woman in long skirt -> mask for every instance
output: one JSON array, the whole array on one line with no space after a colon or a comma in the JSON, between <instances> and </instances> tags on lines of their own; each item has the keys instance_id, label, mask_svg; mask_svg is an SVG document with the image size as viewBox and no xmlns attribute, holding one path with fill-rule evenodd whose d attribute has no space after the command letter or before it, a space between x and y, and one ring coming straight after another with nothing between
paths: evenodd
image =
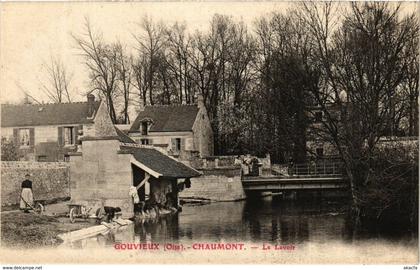
<instances>
[{"instance_id":1,"label":"woman in long skirt","mask_svg":"<svg viewBox=\"0 0 420 270\"><path fill-rule=\"evenodd\" d=\"M20 205L20 209L25 211L26 213L33 205L33 200L32 185L32 181L29 180L30 175L28 174L25 175L25 180L22 182L21 187L22 187Z\"/></svg>"}]
</instances>

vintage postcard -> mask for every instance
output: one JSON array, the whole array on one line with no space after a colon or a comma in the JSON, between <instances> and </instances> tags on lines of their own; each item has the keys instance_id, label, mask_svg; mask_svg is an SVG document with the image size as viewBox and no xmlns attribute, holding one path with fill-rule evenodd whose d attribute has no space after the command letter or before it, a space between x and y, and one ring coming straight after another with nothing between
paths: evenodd
<instances>
[{"instance_id":1,"label":"vintage postcard","mask_svg":"<svg viewBox=\"0 0 420 270\"><path fill-rule=\"evenodd\" d=\"M153 2L0 2L1 172L1 239L0 263L12 266L82 263L118 264L378 264L403 265L405 269L417 269L419 261L418 221L419 195L419 4L415 2L342 2L161 1Z\"/></svg>"}]
</instances>

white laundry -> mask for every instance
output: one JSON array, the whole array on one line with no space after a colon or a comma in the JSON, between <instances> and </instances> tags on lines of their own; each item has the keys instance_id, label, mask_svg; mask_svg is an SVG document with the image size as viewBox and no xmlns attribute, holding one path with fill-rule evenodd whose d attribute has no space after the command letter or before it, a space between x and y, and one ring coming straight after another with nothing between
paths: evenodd
<instances>
[{"instance_id":1,"label":"white laundry","mask_svg":"<svg viewBox=\"0 0 420 270\"><path fill-rule=\"evenodd\" d=\"M137 192L137 188L133 186L132 185L129 189L129 196L133 198L135 204L136 204L140 202L140 199Z\"/></svg>"}]
</instances>

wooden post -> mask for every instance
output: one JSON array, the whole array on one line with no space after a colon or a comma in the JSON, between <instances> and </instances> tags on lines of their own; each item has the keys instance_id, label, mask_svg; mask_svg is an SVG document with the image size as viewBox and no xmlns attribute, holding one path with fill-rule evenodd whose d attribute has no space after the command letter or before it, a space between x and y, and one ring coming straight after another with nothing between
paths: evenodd
<instances>
[{"instance_id":1,"label":"wooden post","mask_svg":"<svg viewBox=\"0 0 420 270\"><path fill-rule=\"evenodd\" d=\"M137 190L141 188L146 182L150 177L150 176L146 171L145 173L145 177L140 184L136 186L136 188Z\"/></svg>"}]
</instances>

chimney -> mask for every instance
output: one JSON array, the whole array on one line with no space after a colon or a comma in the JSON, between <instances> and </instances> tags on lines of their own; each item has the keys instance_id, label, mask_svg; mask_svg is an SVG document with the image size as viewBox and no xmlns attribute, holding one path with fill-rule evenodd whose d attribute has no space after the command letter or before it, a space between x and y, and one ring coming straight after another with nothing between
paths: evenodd
<instances>
[{"instance_id":1,"label":"chimney","mask_svg":"<svg viewBox=\"0 0 420 270\"><path fill-rule=\"evenodd\" d=\"M88 112L88 117L92 117L94 113L95 107L94 109L95 96L92 94L88 94L87 96Z\"/></svg>"}]
</instances>

